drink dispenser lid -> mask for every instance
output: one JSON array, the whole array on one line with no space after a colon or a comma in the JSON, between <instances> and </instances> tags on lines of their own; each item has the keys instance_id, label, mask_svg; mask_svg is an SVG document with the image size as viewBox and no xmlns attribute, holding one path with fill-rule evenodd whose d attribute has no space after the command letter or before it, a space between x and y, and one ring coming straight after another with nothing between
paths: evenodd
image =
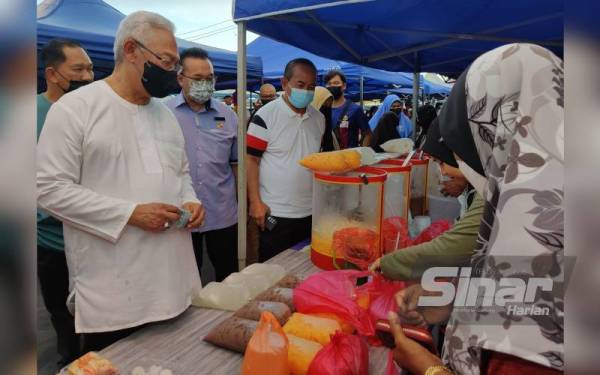
<instances>
[{"instance_id":1,"label":"drink dispenser lid","mask_svg":"<svg viewBox=\"0 0 600 375\"><path fill-rule=\"evenodd\" d=\"M417 156L417 154L416 154L411 158L410 162L413 166L418 165L424 165L429 163L429 156L424 155L422 159L418 159ZM392 159L394 160L398 160L402 162L405 160L405 159L401 157L400 159Z\"/></svg>"},{"instance_id":2,"label":"drink dispenser lid","mask_svg":"<svg viewBox=\"0 0 600 375\"><path fill-rule=\"evenodd\" d=\"M405 166L403 166L403 164L404 160L398 159L388 159L382 161L375 166L375 167L383 169L390 172L410 172L412 168L412 164L410 162Z\"/></svg>"},{"instance_id":3,"label":"drink dispenser lid","mask_svg":"<svg viewBox=\"0 0 600 375\"><path fill-rule=\"evenodd\" d=\"M315 179L323 181L338 183L348 183L357 184L362 183L366 184L373 183L383 183L387 178L387 174L385 170L373 167L362 167L353 171L342 174L338 174L329 172L314 172Z\"/></svg>"}]
</instances>

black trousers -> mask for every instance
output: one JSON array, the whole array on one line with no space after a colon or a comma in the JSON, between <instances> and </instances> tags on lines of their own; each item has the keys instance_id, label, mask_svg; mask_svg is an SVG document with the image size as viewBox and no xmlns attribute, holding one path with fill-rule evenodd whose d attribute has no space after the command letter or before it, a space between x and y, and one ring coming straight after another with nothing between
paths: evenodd
<instances>
[{"instance_id":1,"label":"black trousers","mask_svg":"<svg viewBox=\"0 0 600 375\"><path fill-rule=\"evenodd\" d=\"M205 237L208 256L215 269L215 277L218 282L222 281L230 274L238 271L237 241L238 237L237 232L237 224L226 228L200 233L193 232L192 237L194 250L199 273L203 265L202 249L203 240Z\"/></svg>"},{"instance_id":2,"label":"black trousers","mask_svg":"<svg viewBox=\"0 0 600 375\"><path fill-rule=\"evenodd\" d=\"M56 333L57 339L57 351L61 358L59 364L66 364L79 357L80 353L80 345L79 336L75 332L74 318L67 309L66 304L69 291L68 271L65 253L60 251L55 251L39 246L37 247L37 272L42 296L44 304L50 315L50 319Z\"/></svg>"},{"instance_id":3,"label":"black trousers","mask_svg":"<svg viewBox=\"0 0 600 375\"><path fill-rule=\"evenodd\" d=\"M259 262L264 262L301 241L309 238L311 234L312 216L302 218L285 218L275 217L277 223L274 228L270 231L266 229L260 233L259 248Z\"/></svg>"},{"instance_id":4,"label":"black trousers","mask_svg":"<svg viewBox=\"0 0 600 375\"><path fill-rule=\"evenodd\" d=\"M82 334L82 355L90 351L99 351L128 336L147 325L141 325L141 326L115 331L104 332L94 333L86 333Z\"/></svg>"}]
</instances>

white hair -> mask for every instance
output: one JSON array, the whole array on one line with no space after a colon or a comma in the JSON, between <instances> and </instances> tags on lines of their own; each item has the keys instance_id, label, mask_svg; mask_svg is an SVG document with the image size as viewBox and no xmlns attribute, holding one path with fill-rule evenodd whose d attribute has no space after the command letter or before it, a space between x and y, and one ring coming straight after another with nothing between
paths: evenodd
<instances>
[{"instance_id":1,"label":"white hair","mask_svg":"<svg viewBox=\"0 0 600 375\"><path fill-rule=\"evenodd\" d=\"M167 30L174 34L175 32L175 27L173 23L166 18L156 13L145 11L137 11L130 14L121 21L117 30L113 47L115 62L117 63L122 61L124 56L123 47L126 39L132 37L143 43L147 37L150 30L154 28L158 28Z\"/></svg>"}]
</instances>

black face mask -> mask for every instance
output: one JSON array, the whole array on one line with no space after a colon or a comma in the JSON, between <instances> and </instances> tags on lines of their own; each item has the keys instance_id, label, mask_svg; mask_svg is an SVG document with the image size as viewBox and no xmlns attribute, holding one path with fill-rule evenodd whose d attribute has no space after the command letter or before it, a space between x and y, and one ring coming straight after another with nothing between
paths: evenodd
<instances>
[{"instance_id":1,"label":"black face mask","mask_svg":"<svg viewBox=\"0 0 600 375\"><path fill-rule=\"evenodd\" d=\"M339 99L342 95L342 88L339 86L330 86L326 88L330 91L330 92L335 100Z\"/></svg>"},{"instance_id":2,"label":"black face mask","mask_svg":"<svg viewBox=\"0 0 600 375\"><path fill-rule=\"evenodd\" d=\"M391 109L391 113L392 112L399 116L402 112L402 109L400 108L396 108L398 109Z\"/></svg>"},{"instance_id":3,"label":"black face mask","mask_svg":"<svg viewBox=\"0 0 600 375\"><path fill-rule=\"evenodd\" d=\"M152 97L163 98L179 89L179 86L177 80L177 71L168 71L148 61L144 65L144 72L141 80L143 85L146 90Z\"/></svg>"},{"instance_id":4,"label":"black face mask","mask_svg":"<svg viewBox=\"0 0 600 375\"><path fill-rule=\"evenodd\" d=\"M275 99L260 99L261 102L263 106L270 102L271 102Z\"/></svg>"},{"instance_id":5,"label":"black face mask","mask_svg":"<svg viewBox=\"0 0 600 375\"><path fill-rule=\"evenodd\" d=\"M69 81L69 86L66 88L68 89L64 89L59 85L61 89L65 94L69 92L73 91L88 84L93 82L90 80L69 80L60 73L60 72L56 71L62 78L68 81Z\"/></svg>"}]
</instances>

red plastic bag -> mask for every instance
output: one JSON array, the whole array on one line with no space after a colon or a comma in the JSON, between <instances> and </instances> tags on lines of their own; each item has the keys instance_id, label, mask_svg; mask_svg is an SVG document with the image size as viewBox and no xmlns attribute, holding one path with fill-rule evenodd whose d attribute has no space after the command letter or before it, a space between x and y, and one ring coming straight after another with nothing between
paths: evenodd
<instances>
[{"instance_id":1,"label":"red plastic bag","mask_svg":"<svg viewBox=\"0 0 600 375\"><path fill-rule=\"evenodd\" d=\"M339 270L337 271L325 271L314 274L310 276L303 282L295 288L293 298L296 311L307 314L316 313L333 313L339 318L353 326L361 334L367 336L371 336L375 334L374 325L369 317L368 311L360 307L358 303L358 296L356 282L357 278L368 276L370 273L366 271L346 270Z\"/></svg>"},{"instance_id":2,"label":"red plastic bag","mask_svg":"<svg viewBox=\"0 0 600 375\"><path fill-rule=\"evenodd\" d=\"M449 221L445 220L440 220L433 223L425 229L412 241L412 245L417 245L426 242L428 242L437 237L452 227L452 225Z\"/></svg>"},{"instance_id":3,"label":"red plastic bag","mask_svg":"<svg viewBox=\"0 0 600 375\"><path fill-rule=\"evenodd\" d=\"M257 328L249 342L245 352L242 368L242 375L257 375L262 374L285 375L289 375L290 372L288 360L288 340L279 323L272 313L268 311L263 311L261 315L260 321Z\"/></svg>"},{"instance_id":4,"label":"red plastic bag","mask_svg":"<svg viewBox=\"0 0 600 375\"><path fill-rule=\"evenodd\" d=\"M397 249L405 248L411 245L411 240L409 234L407 220L401 217L395 216L384 219L382 227L383 243L383 253L386 254L392 252Z\"/></svg>"},{"instance_id":5,"label":"red plastic bag","mask_svg":"<svg viewBox=\"0 0 600 375\"><path fill-rule=\"evenodd\" d=\"M398 307L395 298L396 293L406 287L405 282L401 281L393 281L386 279L381 275L375 274L370 282L366 284L369 291L370 297L369 313L374 325L379 320L387 320L389 311L398 312Z\"/></svg>"},{"instance_id":6,"label":"red plastic bag","mask_svg":"<svg viewBox=\"0 0 600 375\"><path fill-rule=\"evenodd\" d=\"M311 364L308 371L308 375L368 375L369 361L369 354L366 342L360 337L343 333L338 333L331 337L331 342L318 352Z\"/></svg>"},{"instance_id":7,"label":"red plastic bag","mask_svg":"<svg viewBox=\"0 0 600 375\"><path fill-rule=\"evenodd\" d=\"M353 227L339 230L333 233L333 242L332 246L335 253L343 256L345 260L357 266L361 269L366 270L370 264L380 257L379 246L379 236L375 231L363 228L357 228Z\"/></svg>"},{"instance_id":8,"label":"red plastic bag","mask_svg":"<svg viewBox=\"0 0 600 375\"><path fill-rule=\"evenodd\" d=\"M401 375L401 370L396 364L393 357L393 350L389 350L388 353L388 361L385 372L385 375Z\"/></svg>"}]
</instances>

